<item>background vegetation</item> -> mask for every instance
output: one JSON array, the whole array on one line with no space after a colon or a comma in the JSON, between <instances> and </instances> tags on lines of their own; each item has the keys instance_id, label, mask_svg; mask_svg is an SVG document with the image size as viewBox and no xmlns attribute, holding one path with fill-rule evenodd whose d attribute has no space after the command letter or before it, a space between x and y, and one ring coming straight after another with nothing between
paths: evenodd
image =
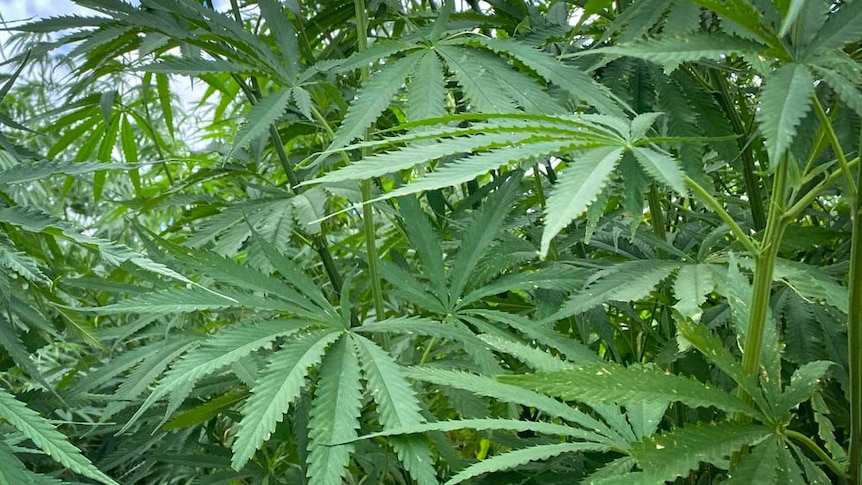
<instances>
[{"instance_id":1,"label":"background vegetation","mask_svg":"<svg viewBox=\"0 0 862 485\"><path fill-rule=\"evenodd\" d=\"M0 484L54 484L88 480L106 484L603 484L862 484L862 205L859 161L862 106L862 0L445 1L233 1L225 12L191 0L77 0L92 16L54 17L15 26L0 90L0 417ZM202 99L194 104L183 95L189 78Z\"/></svg>"}]
</instances>

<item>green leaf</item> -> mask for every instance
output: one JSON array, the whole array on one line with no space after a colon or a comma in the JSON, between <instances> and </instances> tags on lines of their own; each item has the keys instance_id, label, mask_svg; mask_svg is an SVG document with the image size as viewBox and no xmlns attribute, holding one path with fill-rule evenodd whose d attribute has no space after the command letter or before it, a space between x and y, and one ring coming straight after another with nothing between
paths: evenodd
<instances>
[{"instance_id":1,"label":"green leaf","mask_svg":"<svg viewBox=\"0 0 862 485\"><path fill-rule=\"evenodd\" d=\"M547 319L554 321L584 312L609 301L634 301L642 298L649 294L656 285L666 278L680 265L671 261L657 261L643 260L619 263L598 273L596 280L564 304L558 312Z\"/></svg>"},{"instance_id":2,"label":"green leaf","mask_svg":"<svg viewBox=\"0 0 862 485\"><path fill-rule=\"evenodd\" d=\"M846 314L848 310L848 306L850 299L847 288L838 283L833 277L819 268L810 264L785 259L776 258L773 280L784 283L803 299L810 302L812 300L826 303L837 308Z\"/></svg>"},{"instance_id":3,"label":"green leaf","mask_svg":"<svg viewBox=\"0 0 862 485\"><path fill-rule=\"evenodd\" d=\"M734 380L754 401L763 411L768 408L762 392L758 387L755 379L745 373L741 368L741 364L730 352L721 340L712 334L706 326L685 321L676 323L680 338L700 351L711 363Z\"/></svg>"},{"instance_id":4,"label":"green leaf","mask_svg":"<svg viewBox=\"0 0 862 485\"><path fill-rule=\"evenodd\" d=\"M258 100L253 106L246 117L246 121L236 134L234 142L231 148L227 153L226 158L230 158L234 152L245 147L254 140L259 138L267 133L270 127L280 119L287 108L292 96L292 90L288 89L283 89Z\"/></svg>"},{"instance_id":5,"label":"green leaf","mask_svg":"<svg viewBox=\"0 0 862 485\"><path fill-rule=\"evenodd\" d=\"M236 298L193 287L185 289L171 289L155 291L124 300L118 303L97 307L83 307L75 308L76 311L96 313L104 315L111 315L131 313L148 314L156 314L185 313L207 310L223 309L240 306L250 303L250 299L239 297L245 301L241 302Z\"/></svg>"},{"instance_id":6,"label":"green leaf","mask_svg":"<svg viewBox=\"0 0 862 485\"><path fill-rule=\"evenodd\" d=\"M834 363L827 361L816 361L807 363L795 370L791 378L790 384L780 398L778 405L781 410L788 412L813 396L818 390L825 374Z\"/></svg>"},{"instance_id":7,"label":"green leaf","mask_svg":"<svg viewBox=\"0 0 862 485\"><path fill-rule=\"evenodd\" d=\"M419 164L448 156L472 152L524 141L533 135L529 133L516 134L510 133L491 133L453 139L442 139L432 143L411 145L401 149L371 156L318 178L314 182L330 183L346 180L364 180L385 175L413 167Z\"/></svg>"},{"instance_id":8,"label":"green leaf","mask_svg":"<svg viewBox=\"0 0 862 485\"><path fill-rule=\"evenodd\" d=\"M358 332L387 333L413 335L422 335L447 339L460 346L486 371L493 373L502 371L495 356L487 349L487 345L475 335L465 326L456 320L452 322L440 322L418 317L402 317L375 322L370 322L353 329Z\"/></svg>"},{"instance_id":9,"label":"green leaf","mask_svg":"<svg viewBox=\"0 0 862 485\"><path fill-rule=\"evenodd\" d=\"M211 60L188 58L183 59L165 60L141 66L137 70L162 74L174 74L194 76L211 73L233 73L242 74L254 72L255 68L251 66L233 61L219 60Z\"/></svg>"},{"instance_id":10,"label":"green leaf","mask_svg":"<svg viewBox=\"0 0 862 485\"><path fill-rule=\"evenodd\" d=\"M449 289L450 298L457 300L464 292L467 287L469 279L476 266L496 236L520 192L520 183L522 176L522 172L515 172L489 197L485 201L479 210L473 217L468 229L462 236L459 249L452 261L452 268L449 273L450 284Z\"/></svg>"},{"instance_id":11,"label":"green leaf","mask_svg":"<svg viewBox=\"0 0 862 485\"><path fill-rule=\"evenodd\" d=\"M482 61L491 62L498 60L488 54L474 49L452 46L440 46L435 49L446 62L447 66L463 89L472 109L479 112L498 113L509 113L517 111L510 94L499 83L499 79L483 66Z\"/></svg>"},{"instance_id":12,"label":"green leaf","mask_svg":"<svg viewBox=\"0 0 862 485\"><path fill-rule=\"evenodd\" d=\"M623 152L623 148L605 147L573 153L574 161L561 174L558 183L549 197L545 211L545 227L542 234L540 254L545 257L549 249L551 240L573 220L583 214L590 204L596 200L599 194L606 185Z\"/></svg>"},{"instance_id":13,"label":"green leaf","mask_svg":"<svg viewBox=\"0 0 862 485\"><path fill-rule=\"evenodd\" d=\"M258 3L261 13L274 37L284 63L287 67L287 72L291 79L295 78L297 74L299 60L300 56L296 33L286 11L282 7L281 3L274 0L260 0Z\"/></svg>"},{"instance_id":14,"label":"green leaf","mask_svg":"<svg viewBox=\"0 0 862 485\"><path fill-rule=\"evenodd\" d=\"M415 54L404 57L386 65L382 70L374 73L366 83L357 91L355 100L350 106L333 140L328 149L330 151L344 147L355 139L360 138L385 110L394 96L402 87L405 81L421 58L421 55Z\"/></svg>"},{"instance_id":15,"label":"green leaf","mask_svg":"<svg viewBox=\"0 0 862 485\"><path fill-rule=\"evenodd\" d=\"M169 73L156 73L156 86L160 109L166 126L171 137L173 139L175 134L171 92L170 87L170 82Z\"/></svg>"},{"instance_id":16,"label":"green leaf","mask_svg":"<svg viewBox=\"0 0 862 485\"><path fill-rule=\"evenodd\" d=\"M527 337L541 344L557 350L565 356L571 362L580 363L596 361L598 357L595 352L570 336L564 335L554 330L552 326L541 324L532 319L501 311L478 309L472 309L462 312L466 314L480 316L486 320L495 323L501 323L517 330Z\"/></svg>"},{"instance_id":17,"label":"green leaf","mask_svg":"<svg viewBox=\"0 0 862 485\"><path fill-rule=\"evenodd\" d=\"M837 11L833 11L826 22L821 28L815 37L810 43L811 49L816 53L843 47L850 43L857 42L862 35L862 2L850 1L841 4Z\"/></svg>"},{"instance_id":18,"label":"green leaf","mask_svg":"<svg viewBox=\"0 0 862 485\"><path fill-rule=\"evenodd\" d=\"M351 442L358 436L359 420L361 412L361 401L359 364L354 344L346 338L342 338L334 344L322 361L319 370L319 377L312 402L309 424L308 463L307 475L310 485L340 485L355 447Z\"/></svg>"},{"instance_id":19,"label":"green leaf","mask_svg":"<svg viewBox=\"0 0 862 485\"><path fill-rule=\"evenodd\" d=\"M700 423L669 431L632 445L629 452L636 460L643 473L652 480L637 483L662 483L688 474L690 470L696 469L701 462L716 464L726 463L728 457L746 445L752 446L763 441L772 435L773 431L766 427L757 425L723 422L719 423Z\"/></svg>"},{"instance_id":20,"label":"green leaf","mask_svg":"<svg viewBox=\"0 0 862 485\"><path fill-rule=\"evenodd\" d=\"M554 371L572 368L573 364L567 362L552 355L541 349L533 347L517 341L496 335L483 334L478 336L478 338L497 351L507 353L536 370L541 371Z\"/></svg>"},{"instance_id":21,"label":"green leaf","mask_svg":"<svg viewBox=\"0 0 862 485\"><path fill-rule=\"evenodd\" d=\"M720 33L690 33L683 36L665 36L658 38L649 38L612 46L594 49L584 52L588 54L613 54L643 59L661 64L667 74L677 69L679 65L685 62L693 62L705 59L719 61L723 60L730 54L739 53L756 52L763 49L763 45L752 41Z\"/></svg>"},{"instance_id":22,"label":"green leaf","mask_svg":"<svg viewBox=\"0 0 862 485\"><path fill-rule=\"evenodd\" d=\"M477 419L450 420L437 422L417 424L375 433L352 439L354 441L379 437L396 436L406 434L424 434L434 431L448 432L463 429L470 429L479 431L490 430L495 430L519 432L530 431L538 433L567 437L597 442L603 444L606 439L600 435L578 428L558 424L535 421L516 420L510 419L485 418Z\"/></svg>"},{"instance_id":23,"label":"green leaf","mask_svg":"<svg viewBox=\"0 0 862 485\"><path fill-rule=\"evenodd\" d=\"M730 472L727 481L723 482L727 485L740 485L759 484L768 485L782 483L776 481L778 477L777 469L778 463L779 441L774 438L765 441L754 448L750 453L746 454Z\"/></svg>"},{"instance_id":24,"label":"green leaf","mask_svg":"<svg viewBox=\"0 0 862 485\"><path fill-rule=\"evenodd\" d=\"M172 394L179 389L190 388L203 377L230 365L257 350L270 347L280 337L288 336L308 326L308 322L297 320L275 320L264 322L234 325L220 331L203 342L201 346L190 351L172 367L135 415L140 415L157 400L163 396ZM166 412L170 414L181 402L176 403Z\"/></svg>"},{"instance_id":25,"label":"green leaf","mask_svg":"<svg viewBox=\"0 0 862 485\"><path fill-rule=\"evenodd\" d=\"M50 281L40 269L35 261L25 253L17 251L9 251L5 246L0 246L0 267L4 268L29 281L50 285Z\"/></svg>"},{"instance_id":26,"label":"green leaf","mask_svg":"<svg viewBox=\"0 0 862 485\"><path fill-rule=\"evenodd\" d=\"M760 108L757 113L757 119L765 140L770 162L774 166L778 164L785 152L789 148L796 133L797 127L811 107L811 97L814 93L814 79L807 66L799 64L786 64L765 78L762 92Z\"/></svg>"},{"instance_id":27,"label":"green leaf","mask_svg":"<svg viewBox=\"0 0 862 485\"><path fill-rule=\"evenodd\" d=\"M669 403L659 403L644 401L645 402L627 403L625 407L626 412L625 417L630 424L633 432L638 440L646 438L654 434L658 428L669 406Z\"/></svg>"},{"instance_id":28,"label":"green leaf","mask_svg":"<svg viewBox=\"0 0 862 485\"><path fill-rule=\"evenodd\" d=\"M545 79L559 86L573 96L599 109L601 113L618 116L624 116L621 109L611 100L607 91L590 76L577 68L562 63L552 56L523 43L509 39L483 37L476 40L496 52L504 52L514 57Z\"/></svg>"},{"instance_id":29,"label":"green leaf","mask_svg":"<svg viewBox=\"0 0 862 485\"><path fill-rule=\"evenodd\" d=\"M359 354L361 366L365 380L378 409L380 423L386 429L401 427L422 423L425 419L420 412L420 406L415 393L399 367L387 353L372 341L358 334L350 334ZM413 478L421 485L429 485L436 484L436 474L431 464L431 452L426 443L415 437L406 437L402 439L395 439L390 442L398 457Z\"/></svg>"},{"instance_id":30,"label":"green leaf","mask_svg":"<svg viewBox=\"0 0 862 485\"><path fill-rule=\"evenodd\" d=\"M437 234L428 217L422 210L418 201L415 197L410 196L399 199L399 206L405 231L422 264L423 274L427 276L438 298L448 299L447 283L443 260L443 254Z\"/></svg>"},{"instance_id":31,"label":"green leaf","mask_svg":"<svg viewBox=\"0 0 862 485\"><path fill-rule=\"evenodd\" d=\"M586 429L600 434L608 438L608 443L624 449L626 441L606 425L587 414L577 409L545 395L517 386L506 384L487 377L456 371L418 367L412 367L404 371L406 375L412 378L439 385L448 386L469 391L475 394L492 398L505 402L514 403L529 407L535 408L551 416L558 417L579 425Z\"/></svg>"},{"instance_id":32,"label":"green leaf","mask_svg":"<svg viewBox=\"0 0 862 485\"><path fill-rule=\"evenodd\" d=\"M236 439L232 445L233 455L231 466L237 471L242 469L262 443L269 439L277 424L282 420L290 405L299 395L305 386L309 368L320 362L327 347L344 334L328 330L312 332L292 340L285 345L269 359L269 363L257 385L251 390L251 394L243 407L241 420L238 425Z\"/></svg>"},{"instance_id":33,"label":"green leaf","mask_svg":"<svg viewBox=\"0 0 862 485\"><path fill-rule=\"evenodd\" d=\"M674 282L674 293L678 301L673 307L685 317L699 322L702 312L700 306L706 301L706 297L715 290L713 269L707 264L694 264L690 265L683 265L678 273Z\"/></svg>"},{"instance_id":34,"label":"green leaf","mask_svg":"<svg viewBox=\"0 0 862 485\"><path fill-rule=\"evenodd\" d=\"M3 418L54 460L74 472L107 485L120 485L96 468L73 444L48 421L16 399L4 389L0 388L0 418Z\"/></svg>"},{"instance_id":35,"label":"green leaf","mask_svg":"<svg viewBox=\"0 0 862 485\"><path fill-rule=\"evenodd\" d=\"M445 83L442 64L436 53L430 51L423 54L417 65L413 76L407 90L407 98L406 113L408 121L413 121L444 116L447 112L445 104Z\"/></svg>"},{"instance_id":36,"label":"green leaf","mask_svg":"<svg viewBox=\"0 0 862 485\"><path fill-rule=\"evenodd\" d=\"M585 365L569 370L522 375L499 376L497 380L541 392L568 400L574 400L586 403L599 402L627 403L648 401L661 403L680 402L693 407L714 407L729 413L740 413L754 417L760 417L759 412L740 400L724 391L690 378L646 368L631 367L627 368L614 364L607 363Z\"/></svg>"},{"instance_id":37,"label":"green leaf","mask_svg":"<svg viewBox=\"0 0 862 485\"><path fill-rule=\"evenodd\" d=\"M695 4L712 11L723 17L732 21L771 46L777 46L781 45L780 40L770 27L763 20L763 16L760 10L747 0L692 0Z\"/></svg>"},{"instance_id":38,"label":"green leaf","mask_svg":"<svg viewBox=\"0 0 862 485\"><path fill-rule=\"evenodd\" d=\"M688 193L684 180L684 175L677 160L668 154L652 148L636 147L632 147L631 149L644 171L656 180L668 186L681 195L685 195Z\"/></svg>"},{"instance_id":39,"label":"green leaf","mask_svg":"<svg viewBox=\"0 0 862 485\"><path fill-rule=\"evenodd\" d=\"M412 194L424 191L454 186L471 180L492 170L508 164L516 164L521 165L534 160L555 153L565 152L587 143L581 141L568 139L540 141L501 148L487 152L462 158L448 163L439 168L435 171L418 178L410 183L375 199L380 200Z\"/></svg>"},{"instance_id":40,"label":"green leaf","mask_svg":"<svg viewBox=\"0 0 862 485\"><path fill-rule=\"evenodd\" d=\"M558 443L560 444L538 445L502 454L486 459L468 467L458 473L445 483L445 485L453 485L483 474L510 469L535 461L544 460L566 453L579 453L589 451L607 451L609 446L591 443Z\"/></svg>"},{"instance_id":41,"label":"green leaf","mask_svg":"<svg viewBox=\"0 0 862 485\"><path fill-rule=\"evenodd\" d=\"M118 266L123 263L128 262L148 271L175 279L185 283L195 285L192 281L173 270L155 262L140 253L134 251L122 244L82 234L66 223L48 214L41 211L20 206L0 207L0 222L6 222L30 232L45 233L64 237L90 248L98 249L105 261Z\"/></svg>"}]
</instances>

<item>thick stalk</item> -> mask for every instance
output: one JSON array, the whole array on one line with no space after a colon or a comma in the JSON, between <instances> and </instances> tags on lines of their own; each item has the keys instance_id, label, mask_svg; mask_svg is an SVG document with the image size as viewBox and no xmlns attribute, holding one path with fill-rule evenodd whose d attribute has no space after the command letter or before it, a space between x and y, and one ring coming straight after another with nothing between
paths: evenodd
<instances>
[{"instance_id":1,"label":"thick stalk","mask_svg":"<svg viewBox=\"0 0 862 485\"><path fill-rule=\"evenodd\" d=\"M744 373L756 379L759 378L762 347L775 263L786 223L785 212L785 197L787 177L787 166L788 160L785 155L778 163L774 177L766 229L760 245L760 250L755 255L755 265L748 326L745 337L742 366Z\"/></svg>"},{"instance_id":2,"label":"thick stalk","mask_svg":"<svg viewBox=\"0 0 862 485\"><path fill-rule=\"evenodd\" d=\"M851 247L849 292L850 296L848 320L848 347L850 386L850 446L848 455L849 477L851 485L862 485L862 475L859 470L862 465L862 198L857 193L852 203L854 209ZM862 169L857 169L857 186L862 186Z\"/></svg>"},{"instance_id":3,"label":"thick stalk","mask_svg":"<svg viewBox=\"0 0 862 485\"><path fill-rule=\"evenodd\" d=\"M376 245L376 235L373 209L369 203L372 195L371 180L362 180L360 184L364 228L363 228L373 300L375 309L376 320L383 320L385 313L382 285L378 269L378 257ZM364 0L354 0L358 51L367 49L367 39L368 21L366 8ZM360 71L360 78L363 83L370 77L368 66L363 66ZM366 154L366 149L362 150L363 158Z\"/></svg>"}]
</instances>

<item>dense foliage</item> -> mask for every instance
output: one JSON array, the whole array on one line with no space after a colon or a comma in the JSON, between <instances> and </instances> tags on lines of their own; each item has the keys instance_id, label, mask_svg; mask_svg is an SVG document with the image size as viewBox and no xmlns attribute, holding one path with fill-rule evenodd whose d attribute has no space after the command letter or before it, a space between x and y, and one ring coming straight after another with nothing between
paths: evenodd
<instances>
[{"instance_id":1,"label":"dense foliage","mask_svg":"<svg viewBox=\"0 0 862 485\"><path fill-rule=\"evenodd\" d=\"M862 0L758 0L380 1L233 0L223 8L192 0L75 0L93 15L50 18L14 25L0 96L0 484L50 484L89 480L105 484L555 484L862 484L862 169Z\"/></svg>"}]
</instances>

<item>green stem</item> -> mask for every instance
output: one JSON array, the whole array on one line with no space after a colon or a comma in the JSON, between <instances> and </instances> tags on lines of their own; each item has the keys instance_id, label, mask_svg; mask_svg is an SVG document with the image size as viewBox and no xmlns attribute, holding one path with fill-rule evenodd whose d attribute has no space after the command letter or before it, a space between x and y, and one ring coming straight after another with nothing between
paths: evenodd
<instances>
[{"instance_id":1,"label":"green stem","mask_svg":"<svg viewBox=\"0 0 862 485\"><path fill-rule=\"evenodd\" d=\"M790 207L786 211L786 218L790 220L794 219L800 215L804 210L808 208L821 193L827 189L832 187L837 181L845 176L843 169L832 173L810 190ZM860 163L860 158L858 157L847 163L848 168L852 169Z\"/></svg>"},{"instance_id":2,"label":"green stem","mask_svg":"<svg viewBox=\"0 0 862 485\"><path fill-rule=\"evenodd\" d=\"M852 202L854 210L851 243L849 286L848 341L848 353L850 384L850 445L848 455L850 484L855 485L862 485L862 477L860 471L862 464L862 199L857 193ZM857 169L857 183L862 187L862 169Z\"/></svg>"},{"instance_id":3,"label":"green stem","mask_svg":"<svg viewBox=\"0 0 862 485\"><path fill-rule=\"evenodd\" d=\"M749 320L744 341L742 367L745 374L755 379L759 377L763 339L769 303L775 263L786 223L785 205L788 159L785 155L779 163L774 176L766 229L760 245L761 249L755 253L755 263Z\"/></svg>"},{"instance_id":4,"label":"green stem","mask_svg":"<svg viewBox=\"0 0 862 485\"><path fill-rule=\"evenodd\" d=\"M751 239L736 222L733 218L709 192L690 177L685 176L685 181L689 188L694 192L696 196L718 215L721 220L728 226L731 232L736 238L746 249L752 255L758 254L759 250Z\"/></svg>"},{"instance_id":5,"label":"green stem","mask_svg":"<svg viewBox=\"0 0 862 485\"><path fill-rule=\"evenodd\" d=\"M656 236L663 241L667 241L667 237L665 227L665 220L663 210L661 206L661 199L654 183L650 185L648 196L648 204L650 212L650 223Z\"/></svg>"},{"instance_id":6,"label":"green stem","mask_svg":"<svg viewBox=\"0 0 862 485\"><path fill-rule=\"evenodd\" d=\"M821 123L821 127L825 129L826 134L829 139L838 161L843 175L847 184L851 199L856 197L857 186L845 154L842 148L839 140L832 126L832 123L819 100L816 96L812 96L812 101L815 111Z\"/></svg>"},{"instance_id":7,"label":"green stem","mask_svg":"<svg viewBox=\"0 0 862 485\"><path fill-rule=\"evenodd\" d=\"M370 180L362 180L360 184L364 229L363 227L368 264L369 274L376 317L378 321L385 317L385 311L381 280L378 269L378 254L376 244L376 236L373 209L369 203L372 197L372 188ZM368 19L364 0L354 0L358 50L363 52L367 47ZM364 83L371 76L367 66L363 66L360 71L360 80ZM363 148L362 153L364 158L367 154L367 150Z\"/></svg>"},{"instance_id":8,"label":"green stem","mask_svg":"<svg viewBox=\"0 0 862 485\"><path fill-rule=\"evenodd\" d=\"M765 227L767 221L764 209L760 182L756 173L755 158L752 149L754 144L747 143L744 138L738 142L742 163L745 188L749 203L754 228L759 231ZM748 132L733 100L730 96L724 73L720 73L713 71L711 77L719 92L719 98L722 106L733 126L735 132L744 136Z\"/></svg>"},{"instance_id":9,"label":"green stem","mask_svg":"<svg viewBox=\"0 0 862 485\"><path fill-rule=\"evenodd\" d=\"M312 245L319 255L328 278L336 294L340 294L343 284L343 280L329 250L327 241L323 234L312 235ZM271 140L275 148L276 155L288 178L291 193L298 194L302 192L303 188L299 186L299 181L292 164L284 149L284 144L277 129L273 124L269 131ZM262 96L257 78L253 76L249 77L251 88L247 85L239 75L233 74L233 78L238 84L250 103L255 104ZM239 6L236 0L230 1L234 18L238 23L242 23Z\"/></svg>"},{"instance_id":10,"label":"green stem","mask_svg":"<svg viewBox=\"0 0 862 485\"><path fill-rule=\"evenodd\" d=\"M792 430L786 430L784 435L797 441L805 446L821 459L827 467L840 477L845 476L845 473L841 466L836 463L825 451L806 435Z\"/></svg>"}]
</instances>

